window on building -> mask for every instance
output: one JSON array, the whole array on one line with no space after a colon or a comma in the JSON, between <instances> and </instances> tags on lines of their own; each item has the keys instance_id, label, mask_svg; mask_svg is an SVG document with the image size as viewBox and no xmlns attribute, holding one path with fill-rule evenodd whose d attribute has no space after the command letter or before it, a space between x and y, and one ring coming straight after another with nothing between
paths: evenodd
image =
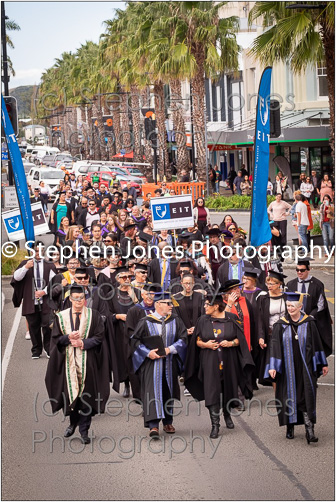
<instances>
[{"instance_id":1,"label":"window on building","mask_svg":"<svg viewBox=\"0 0 336 502\"><path fill-rule=\"evenodd\" d=\"M323 65L326 63L319 63L317 67L318 88L318 97L320 98L329 96L328 95L327 72L327 67Z\"/></svg>"}]
</instances>

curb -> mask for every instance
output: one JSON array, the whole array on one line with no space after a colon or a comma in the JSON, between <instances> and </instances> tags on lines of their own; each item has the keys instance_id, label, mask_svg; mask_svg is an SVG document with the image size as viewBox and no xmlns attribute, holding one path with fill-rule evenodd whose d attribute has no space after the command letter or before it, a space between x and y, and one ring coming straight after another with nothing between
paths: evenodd
<instances>
[{"instance_id":1,"label":"curb","mask_svg":"<svg viewBox=\"0 0 336 502\"><path fill-rule=\"evenodd\" d=\"M14 275L2 275L1 277L1 281L4 282L10 282L12 280L13 276Z\"/></svg>"}]
</instances>

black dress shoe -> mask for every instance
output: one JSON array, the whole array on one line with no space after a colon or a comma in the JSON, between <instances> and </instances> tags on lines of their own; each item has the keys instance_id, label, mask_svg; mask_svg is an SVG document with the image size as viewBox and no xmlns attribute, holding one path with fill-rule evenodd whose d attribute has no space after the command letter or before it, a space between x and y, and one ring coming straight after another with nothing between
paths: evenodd
<instances>
[{"instance_id":1,"label":"black dress shoe","mask_svg":"<svg viewBox=\"0 0 336 502\"><path fill-rule=\"evenodd\" d=\"M65 438L70 437L74 434L76 427L76 425L69 425L66 430L64 434L64 436Z\"/></svg>"},{"instance_id":2,"label":"black dress shoe","mask_svg":"<svg viewBox=\"0 0 336 502\"><path fill-rule=\"evenodd\" d=\"M81 438L82 442L85 444L90 444L91 442L91 440L87 434L86 435L82 435Z\"/></svg>"},{"instance_id":3,"label":"black dress shoe","mask_svg":"<svg viewBox=\"0 0 336 502\"><path fill-rule=\"evenodd\" d=\"M232 420L230 415L224 415L224 419L226 424L226 427L229 429L234 429L234 424Z\"/></svg>"},{"instance_id":4,"label":"black dress shoe","mask_svg":"<svg viewBox=\"0 0 336 502\"><path fill-rule=\"evenodd\" d=\"M212 424L212 428L210 434L210 436L209 437L213 439L214 439L218 438L219 432L219 430L220 426L216 424L214 424L213 426Z\"/></svg>"},{"instance_id":5,"label":"black dress shoe","mask_svg":"<svg viewBox=\"0 0 336 502\"><path fill-rule=\"evenodd\" d=\"M294 425L287 425L286 438L289 439L294 439Z\"/></svg>"},{"instance_id":6,"label":"black dress shoe","mask_svg":"<svg viewBox=\"0 0 336 502\"><path fill-rule=\"evenodd\" d=\"M130 396L130 387L125 387L123 394L124 399L125 398L129 398Z\"/></svg>"}]
</instances>

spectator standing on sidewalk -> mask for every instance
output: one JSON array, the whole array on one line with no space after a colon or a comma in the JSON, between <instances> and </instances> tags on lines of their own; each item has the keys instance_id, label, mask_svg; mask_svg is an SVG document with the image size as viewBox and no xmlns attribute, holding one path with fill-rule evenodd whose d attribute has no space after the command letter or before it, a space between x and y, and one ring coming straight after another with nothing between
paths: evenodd
<instances>
[{"instance_id":1,"label":"spectator standing on sidewalk","mask_svg":"<svg viewBox=\"0 0 336 502\"><path fill-rule=\"evenodd\" d=\"M309 220L307 206L303 202L303 196L298 194L294 197L297 202L296 208L297 220L299 237L302 246L308 250L308 242L307 233L309 224Z\"/></svg>"},{"instance_id":2,"label":"spectator standing on sidewalk","mask_svg":"<svg viewBox=\"0 0 336 502\"><path fill-rule=\"evenodd\" d=\"M234 180L233 184L234 184L235 193L238 195L241 195L241 184L243 181L242 172L240 171L238 171L238 174Z\"/></svg>"},{"instance_id":3,"label":"spectator standing on sidewalk","mask_svg":"<svg viewBox=\"0 0 336 502\"><path fill-rule=\"evenodd\" d=\"M292 206L286 202L282 200L282 195L278 193L275 201L271 202L267 209L268 213L275 224L274 226L280 230L281 236L281 246L285 246L287 242L287 217Z\"/></svg>"}]
</instances>

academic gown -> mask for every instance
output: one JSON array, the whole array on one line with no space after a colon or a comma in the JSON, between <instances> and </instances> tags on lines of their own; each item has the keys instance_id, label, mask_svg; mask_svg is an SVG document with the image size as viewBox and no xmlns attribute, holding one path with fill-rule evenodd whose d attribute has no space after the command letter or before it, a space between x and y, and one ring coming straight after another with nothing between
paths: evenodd
<instances>
[{"instance_id":1,"label":"academic gown","mask_svg":"<svg viewBox=\"0 0 336 502\"><path fill-rule=\"evenodd\" d=\"M251 338L250 336L252 351L251 349L251 354L256 367L255 370L257 375L259 374L260 360L260 352L261 350L259 345L258 330L259 306L259 301L261 289L257 287L254 291L246 290L247 291L242 290L241 295L245 297L249 306L250 306L249 310L251 309L252 313L250 325L251 329Z\"/></svg>"},{"instance_id":2,"label":"academic gown","mask_svg":"<svg viewBox=\"0 0 336 502\"><path fill-rule=\"evenodd\" d=\"M83 400L92 408L92 415L104 412L105 405L109 397L110 390L109 385L109 376L107 352L105 346L103 322L101 316L97 311L85 308L88 314L88 330L84 339L83 362L85 369L85 379L82 391ZM69 380L67 371L68 346L71 344L63 345L61 341L65 335L62 326L61 318L64 313L69 311L64 311L56 315L56 317L53 328L50 346L50 358L48 363L45 381L53 413L63 409L64 414L68 416L75 407L79 394L75 400L71 399L73 388L69 384Z\"/></svg>"},{"instance_id":3,"label":"academic gown","mask_svg":"<svg viewBox=\"0 0 336 502\"><path fill-rule=\"evenodd\" d=\"M132 336L138 325L139 321L148 315L154 313L154 306L145 308L146 306L143 301L137 304L130 308L127 314L126 323L126 336L128 341L127 362L127 366L131 384L132 386L132 392L133 398L141 400L141 390L140 392L141 385L140 378L139 374L135 374L132 361L132 353L130 344L130 340Z\"/></svg>"},{"instance_id":4,"label":"academic gown","mask_svg":"<svg viewBox=\"0 0 336 502\"><path fill-rule=\"evenodd\" d=\"M307 287L307 282L305 285L309 295L306 298L306 304L305 313L314 317L316 321L326 356L327 358L332 352L332 321L327 301L325 295L323 283L318 279L312 276L308 288ZM287 287L289 291L298 291L298 279L293 280L288 282ZM321 294L324 300L324 308L319 313L317 304Z\"/></svg>"},{"instance_id":5,"label":"academic gown","mask_svg":"<svg viewBox=\"0 0 336 502\"><path fill-rule=\"evenodd\" d=\"M185 367L185 385L193 397L200 401L205 400L206 407L220 403L225 409L239 406L238 395L238 385L246 399L251 399L253 394L251 376L254 366L242 329L234 314L225 313L225 318L220 320L223 327L223 339L231 341L238 338L240 344L236 347L222 348L221 355L223 362L223 370L219 366L219 352L211 349L200 349L196 343L198 338L205 342L215 339L214 331L218 325L209 315L203 315L198 321L190 342L188 349ZM221 395L223 395L221 403Z\"/></svg>"},{"instance_id":6,"label":"academic gown","mask_svg":"<svg viewBox=\"0 0 336 502\"><path fill-rule=\"evenodd\" d=\"M303 424L303 412L307 412L310 420L316 424L316 400L317 380L322 373L322 367L328 366L322 343L314 318L304 314L298 322L292 321L289 315L284 316L274 325L270 352L270 358L265 369L265 378L270 378L268 370L276 370L276 391L275 396L277 400L276 404L278 412L279 426L291 424Z\"/></svg>"},{"instance_id":7,"label":"academic gown","mask_svg":"<svg viewBox=\"0 0 336 502\"><path fill-rule=\"evenodd\" d=\"M118 371L118 382L125 382L129 377L127 360L128 354L128 341L126 333L126 322L115 318L117 314L127 314L130 309L135 304L130 297L127 292L121 291L116 287L115 293L109 303L108 301L111 315L107 318L107 326L110 330L117 357ZM117 392L119 392L118 388Z\"/></svg>"},{"instance_id":8,"label":"academic gown","mask_svg":"<svg viewBox=\"0 0 336 502\"><path fill-rule=\"evenodd\" d=\"M215 288L211 286L206 282L204 280L197 277L194 277L194 279L195 283L193 291L202 290L206 291L208 295L214 294ZM174 295L183 291L183 287L181 283L181 277L177 277L170 281L169 291Z\"/></svg>"},{"instance_id":9,"label":"academic gown","mask_svg":"<svg viewBox=\"0 0 336 502\"><path fill-rule=\"evenodd\" d=\"M195 326L200 316L204 314L204 297L202 294L195 291L189 298L179 293L174 296L174 299L177 304L173 309L173 311L183 322L186 328L188 329ZM190 341L191 337L192 336L188 336L188 345Z\"/></svg>"},{"instance_id":10,"label":"academic gown","mask_svg":"<svg viewBox=\"0 0 336 502\"><path fill-rule=\"evenodd\" d=\"M223 286L225 282L231 279L233 279L229 260L225 260L225 261L219 268L217 274L217 286ZM245 260L238 262L238 277L239 281L241 281L244 274L244 269L252 269L253 265L248 261Z\"/></svg>"},{"instance_id":11,"label":"academic gown","mask_svg":"<svg viewBox=\"0 0 336 502\"><path fill-rule=\"evenodd\" d=\"M271 337L269 331L270 307L270 298L269 294L261 294L258 300L259 304L258 327L258 347L259 345L259 338L264 338L264 343L268 346L262 350L260 347L259 356L259 366L258 379L260 384L266 386L271 385L270 380L264 378L264 373L268 358L269 358L270 345ZM287 313L286 304L286 300L285 295L279 295L282 297Z\"/></svg>"},{"instance_id":12,"label":"academic gown","mask_svg":"<svg viewBox=\"0 0 336 502\"><path fill-rule=\"evenodd\" d=\"M150 351L142 342L145 337L156 335L156 326L162 322L151 316L147 316L139 321L138 325L131 339L131 348L134 371L140 375L142 401L143 405L145 426L148 426L149 421L165 418L162 395L162 386L163 372L165 367L165 374L171 398L176 399L180 399L180 389L177 376L182 374L187 346L187 333L182 321L174 314L166 318L166 339L165 348L172 345L176 348L177 354L170 354L163 358L153 360L147 357Z\"/></svg>"}]
</instances>

